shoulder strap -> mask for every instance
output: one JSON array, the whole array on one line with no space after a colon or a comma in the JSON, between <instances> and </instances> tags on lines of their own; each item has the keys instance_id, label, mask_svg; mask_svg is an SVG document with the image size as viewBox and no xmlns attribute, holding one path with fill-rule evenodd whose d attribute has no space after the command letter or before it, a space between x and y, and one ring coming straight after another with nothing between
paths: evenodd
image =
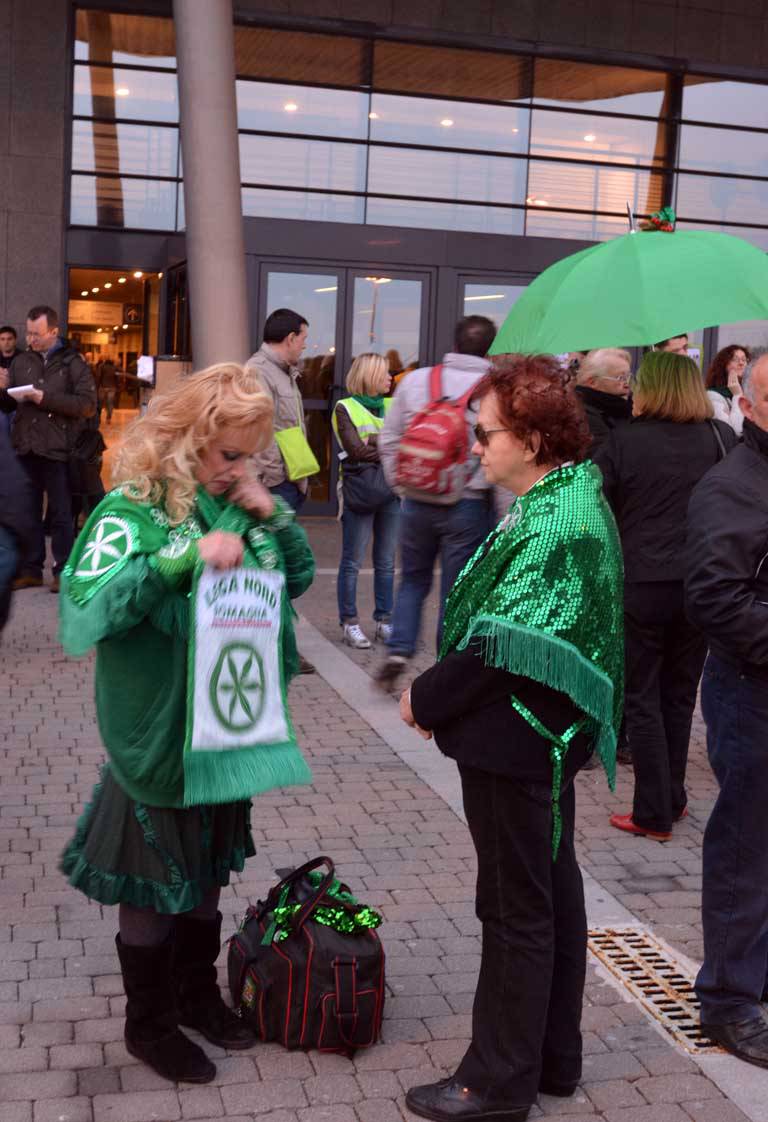
<instances>
[{"instance_id":1,"label":"shoulder strap","mask_svg":"<svg viewBox=\"0 0 768 1122\"><path fill-rule=\"evenodd\" d=\"M431 367L430 376L430 399L429 404L435 404L442 396L442 364Z\"/></svg>"},{"instance_id":2,"label":"shoulder strap","mask_svg":"<svg viewBox=\"0 0 768 1122\"><path fill-rule=\"evenodd\" d=\"M715 438L718 448L718 462L727 457L727 451L717 425L715 421L710 418L707 422L711 429Z\"/></svg>"}]
</instances>

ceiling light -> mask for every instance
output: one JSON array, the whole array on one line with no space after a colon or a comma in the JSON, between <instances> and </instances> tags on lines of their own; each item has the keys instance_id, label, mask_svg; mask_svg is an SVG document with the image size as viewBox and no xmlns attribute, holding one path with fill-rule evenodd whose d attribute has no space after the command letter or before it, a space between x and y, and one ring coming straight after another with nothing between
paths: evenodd
<instances>
[{"instance_id":1,"label":"ceiling light","mask_svg":"<svg viewBox=\"0 0 768 1122\"><path fill-rule=\"evenodd\" d=\"M100 291L99 287L94 287L90 290L95 294L98 293Z\"/></svg>"},{"instance_id":2,"label":"ceiling light","mask_svg":"<svg viewBox=\"0 0 768 1122\"><path fill-rule=\"evenodd\" d=\"M102 330L104 330L100 327L97 328L97 333L102 333Z\"/></svg>"},{"instance_id":3,"label":"ceiling light","mask_svg":"<svg viewBox=\"0 0 768 1122\"><path fill-rule=\"evenodd\" d=\"M160 272L158 274L158 279L162 279L164 273Z\"/></svg>"},{"instance_id":4,"label":"ceiling light","mask_svg":"<svg viewBox=\"0 0 768 1122\"><path fill-rule=\"evenodd\" d=\"M84 290L82 291L81 292L81 296L86 297L89 295L89 291L88 290Z\"/></svg>"},{"instance_id":5,"label":"ceiling light","mask_svg":"<svg viewBox=\"0 0 768 1122\"><path fill-rule=\"evenodd\" d=\"M391 282L392 278L370 276L366 276L365 279L375 284L383 284Z\"/></svg>"},{"instance_id":6,"label":"ceiling light","mask_svg":"<svg viewBox=\"0 0 768 1122\"><path fill-rule=\"evenodd\" d=\"M119 325L114 325L113 328L114 332L115 331L119 330Z\"/></svg>"},{"instance_id":7,"label":"ceiling light","mask_svg":"<svg viewBox=\"0 0 768 1122\"><path fill-rule=\"evenodd\" d=\"M122 277L118 278L118 284L122 284L126 283L126 277Z\"/></svg>"},{"instance_id":8,"label":"ceiling light","mask_svg":"<svg viewBox=\"0 0 768 1122\"><path fill-rule=\"evenodd\" d=\"M329 286L327 287L321 287L314 290L317 293L333 292L337 291L337 286Z\"/></svg>"},{"instance_id":9,"label":"ceiling light","mask_svg":"<svg viewBox=\"0 0 768 1122\"><path fill-rule=\"evenodd\" d=\"M111 282L105 282L103 286L105 289L109 289L113 286Z\"/></svg>"},{"instance_id":10,"label":"ceiling light","mask_svg":"<svg viewBox=\"0 0 768 1122\"><path fill-rule=\"evenodd\" d=\"M446 127L452 127L454 123L453 119L447 118L443 118L440 122L441 126Z\"/></svg>"},{"instance_id":11,"label":"ceiling light","mask_svg":"<svg viewBox=\"0 0 768 1122\"><path fill-rule=\"evenodd\" d=\"M504 294L490 294L486 295L465 296L465 302L487 300L504 299Z\"/></svg>"},{"instance_id":12,"label":"ceiling light","mask_svg":"<svg viewBox=\"0 0 768 1122\"><path fill-rule=\"evenodd\" d=\"M519 131L519 129L518 128L514 128L511 130L513 134L517 134Z\"/></svg>"},{"instance_id":13,"label":"ceiling light","mask_svg":"<svg viewBox=\"0 0 768 1122\"><path fill-rule=\"evenodd\" d=\"M130 95L130 88L123 86L121 86L116 88L115 92L117 97L126 97Z\"/></svg>"},{"instance_id":14,"label":"ceiling light","mask_svg":"<svg viewBox=\"0 0 768 1122\"><path fill-rule=\"evenodd\" d=\"M589 143L593 142L597 139L595 134L591 133L587 133L589 134L585 134L583 138L585 142L589 142Z\"/></svg>"},{"instance_id":15,"label":"ceiling light","mask_svg":"<svg viewBox=\"0 0 768 1122\"><path fill-rule=\"evenodd\" d=\"M128 328L128 324L123 324L122 327L123 330L127 330Z\"/></svg>"},{"instance_id":16,"label":"ceiling light","mask_svg":"<svg viewBox=\"0 0 768 1122\"><path fill-rule=\"evenodd\" d=\"M379 119L379 115L377 112L373 111L368 114L369 119L374 120Z\"/></svg>"},{"instance_id":17,"label":"ceiling light","mask_svg":"<svg viewBox=\"0 0 768 1122\"><path fill-rule=\"evenodd\" d=\"M526 205L531 206L547 206L549 205L547 201L533 196L528 196L526 199Z\"/></svg>"},{"instance_id":18,"label":"ceiling light","mask_svg":"<svg viewBox=\"0 0 768 1122\"><path fill-rule=\"evenodd\" d=\"M285 103L283 107L285 112L295 112L299 109L297 103L291 101L286 103Z\"/></svg>"},{"instance_id":19,"label":"ceiling light","mask_svg":"<svg viewBox=\"0 0 768 1122\"><path fill-rule=\"evenodd\" d=\"M134 270L133 276L138 279L142 278L143 274L143 272L139 270L135 271Z\"/></svg>"}]
</instances>

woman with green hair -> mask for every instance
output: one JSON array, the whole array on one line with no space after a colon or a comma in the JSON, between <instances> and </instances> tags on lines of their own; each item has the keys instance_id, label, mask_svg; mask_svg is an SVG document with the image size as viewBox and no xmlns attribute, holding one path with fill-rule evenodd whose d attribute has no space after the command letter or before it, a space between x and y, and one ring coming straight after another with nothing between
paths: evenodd
<instances>
[{"instance_id":1,"label":"woman with green hair","mask_svg":"<svg viewBox=\"0 0 768 1122\"><path fill-rule=\"evenodd\" d=\"M632 811L610 816L614 828L663 841L670 839L673 824L688 815L685 781L689 739L697 688L706 653L706 640L687 620L684 609L684 555L686 510L692 490L704 474L736 443L731 427L712 418L712 409L697 364L685 355L655 351L645 355L634 379L632 423L614 430L594 457L603 474L605 494L613 510L621 536L625 569L624 619L626 650L625 712L628 741L636 778Z\"/></svg>"}]
</instances>

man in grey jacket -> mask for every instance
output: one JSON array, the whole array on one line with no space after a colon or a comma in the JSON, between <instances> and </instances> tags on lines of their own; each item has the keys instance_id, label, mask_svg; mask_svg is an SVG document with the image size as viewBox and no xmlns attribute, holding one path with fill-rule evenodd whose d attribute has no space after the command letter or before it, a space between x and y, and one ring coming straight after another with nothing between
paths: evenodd
<instances>
[{"instance_id":1,"label":"man in grey jacket","mask_svg":"<svg viewBox=\"0 0 768 1122\"><path fill-rule=\"evenodd\" d=\"M392 686L414 652L420 629L423 604L431 588L435 561L440 555L441 575L438 639L439 646L445 600L462 567L487 535L493 523L491 490L479 465L469 477L459 502L447 505L406 498L402 506L400 529L401 575L392 617L392 633L388 643L388 656L377 672L376 679L384 689ZM442 358L442 392L449 398L459 398L483 377L489 366L486 355L497 332L492 321L482 316L468 316L459 322L455 330L454 349ZM398 451L401 439L411 421L429 402L430 368L424 367L407 374L398 387L378 442L383 471L392 486L395 482ZM468 408L467 415L469 448L475 440L470 431L476 419L476 409Z\"/></svg>"},{"instance_id":2,"label":"man in grey jacket","mask_svg":"<svg viewBox=\"0 0 768 1122\"><path fill-rule=\"evenodd\" d=\"M265 388L273 398L275 432L297 426L306 431L302 398L298 382L300 372L297 365L306 346L308 323L301 315L289 309L278 309L270 314L265 322L263 343L260 348L249 360L247 365L256 369ZM262 482L272 493L281 496L297 513L305 501L308 488L308 478L292 481L288 479L286 466L277 443L274 439L265 450L254 457Z\"/></svg>"}]
</instances>

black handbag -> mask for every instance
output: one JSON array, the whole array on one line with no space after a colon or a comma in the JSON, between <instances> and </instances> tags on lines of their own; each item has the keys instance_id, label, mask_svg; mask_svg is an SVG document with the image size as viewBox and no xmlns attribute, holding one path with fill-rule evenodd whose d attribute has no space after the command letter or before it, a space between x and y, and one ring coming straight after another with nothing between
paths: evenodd
<instances>
[{"instance_id":1,"label":"black handbag","mask_svg":"<svg viewBox=\"0 0 768 1122\"><path fill-rule=\"evenodd\" d=\"M342 494L345 507L356 513L369 513L374 512L394 498L394 494L387 483L381 463L361 462L351 462L345 460L342 469Z\"/></svg>"},{"instance_id":2,"label":"black handbag","mask_svg":"<svg viewBox=\"0 0 768 1122\"><path fill-rule=\"evenodd\" d=\"M347 888L336 880L332 859L321 856L288 873L269 893L266 900L248 909L237 933L230 939L228 955L228 980L234 1006L262 1041L278 1041L288 1048L309 1048L352 1055L358 1048L371 1046L379 1039L384 1003L384 951L374 927L381 921L379 915L355 901ZM324 865L327 870L323 875L315 871Z\"/></svg>"}]
</instances>

